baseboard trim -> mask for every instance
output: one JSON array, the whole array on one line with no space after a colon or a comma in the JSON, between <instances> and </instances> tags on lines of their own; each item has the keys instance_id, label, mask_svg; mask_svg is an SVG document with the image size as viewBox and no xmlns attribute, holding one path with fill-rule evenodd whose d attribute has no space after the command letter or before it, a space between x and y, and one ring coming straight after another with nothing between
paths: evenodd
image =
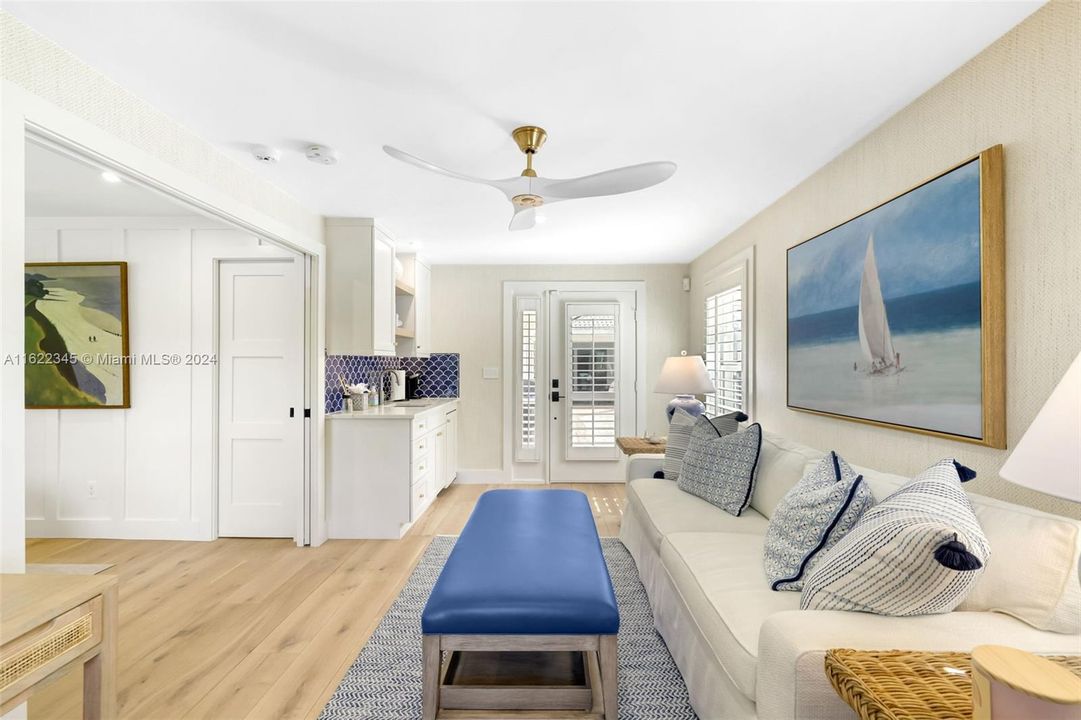
<instances>
[{"instance_id":1,"label":"baseboard trim","mask_svg":"<svg viewBox=\"0 0 1081 720\"><path fill-rule=\"evenodd\" d=\"M453 483L460 484L499 484L511 482L510 478L500 469L459 469L456 477Z\"/></svg>"}]
</instances>

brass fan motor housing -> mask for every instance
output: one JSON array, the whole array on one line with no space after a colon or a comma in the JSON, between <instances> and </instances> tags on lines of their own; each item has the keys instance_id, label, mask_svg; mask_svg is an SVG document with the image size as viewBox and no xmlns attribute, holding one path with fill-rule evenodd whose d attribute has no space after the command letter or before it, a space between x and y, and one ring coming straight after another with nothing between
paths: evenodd
<instances>
[{"instance_id":1,"label":"brass fan motor housing","mask_svg":"<svg viewBox=\"0 0 1081 720\"><path fill-rule=\"evenodd\" d=\"M542 206L545 200L540 196L532 194L520 194L512 197L512 202L516 207L535 208Z\"/></svg>"}]
</instances>

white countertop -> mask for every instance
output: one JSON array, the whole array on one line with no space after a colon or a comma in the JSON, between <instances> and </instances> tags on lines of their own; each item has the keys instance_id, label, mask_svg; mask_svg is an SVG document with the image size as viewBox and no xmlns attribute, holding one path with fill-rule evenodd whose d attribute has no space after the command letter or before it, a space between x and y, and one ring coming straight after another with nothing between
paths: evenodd
<instances>
[{"instance_id":1,"label":"white countertop","mask_svg":"<svg viewBox=\"0 0 1081 720\"><path fill-rule=\"evenodd\" d=\"M412 400L386 403L364 411L328 413L326 419L411 419L425 412L457 402L459 398L418 398Z\"/></svg>"}]
</instances>

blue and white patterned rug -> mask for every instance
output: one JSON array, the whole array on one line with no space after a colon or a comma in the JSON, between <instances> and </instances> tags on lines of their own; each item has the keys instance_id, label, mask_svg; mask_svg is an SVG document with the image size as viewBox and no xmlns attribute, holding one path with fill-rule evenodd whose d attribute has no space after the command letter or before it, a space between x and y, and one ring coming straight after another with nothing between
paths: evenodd
<instances>
[{"instance_id":1,"label":"blue and white patterned rug","mask_svg":"<svg viewBox=\"0 0 1081 720\"><path fill-rule=\"evenodd\" d=\"M420 616L432 588L456 540L452 537L436 537L431 543L399 596L382 620L320 715L320 720L408 720L421 718L422 667ZM620 610L619 657L619 717L623 720L693 720L697 717L689 704L685 684L662 639L654 628L652 614L633 560L618 538L602 538L601 542Z\"/></svg>"}]
</instances>

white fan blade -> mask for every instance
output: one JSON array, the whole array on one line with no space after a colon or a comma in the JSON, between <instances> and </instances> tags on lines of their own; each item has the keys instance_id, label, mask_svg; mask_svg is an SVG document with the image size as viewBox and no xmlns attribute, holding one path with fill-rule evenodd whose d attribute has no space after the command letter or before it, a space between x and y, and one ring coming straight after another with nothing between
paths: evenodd
<instances>
[{"instance_id":1,"label":"white fan blade","mask_svg":"<svg viewBox=\"0 0 1081 720\"><path fill-rule=\"evenodd\" d=\"M677 168L675 162L659 161L625 167L567 180L554 180L544 188L541 194L546 198L554 198L569 199L620 194L643 189L660 183L672 176Z\"/></svg>"},{"instance_id":2,"label":"white fan blade","mask_svg":"<svg viewBox=\"0 0 1081 720\"><path fill-rule=\"evenodd\" d=\"M530 207L517 207L516 205L514 214L510 222L509 230L513 231L530 229L534 227L535 223L535 209Z\"/></svg>"},{"instance_id":3,"label":"white fan blade","mask_svg":"<svg viewBox=\"0 0 1081 720\"><path fill-rule=\"evenodd\" d=\"M410 154L388 145L384 145L383 150L392 157L401 161L429 171L444 175L452 178L470 182L484 184L498 187L498 181L476 178L443 168Z\"/></svg>"}]
</instances>

